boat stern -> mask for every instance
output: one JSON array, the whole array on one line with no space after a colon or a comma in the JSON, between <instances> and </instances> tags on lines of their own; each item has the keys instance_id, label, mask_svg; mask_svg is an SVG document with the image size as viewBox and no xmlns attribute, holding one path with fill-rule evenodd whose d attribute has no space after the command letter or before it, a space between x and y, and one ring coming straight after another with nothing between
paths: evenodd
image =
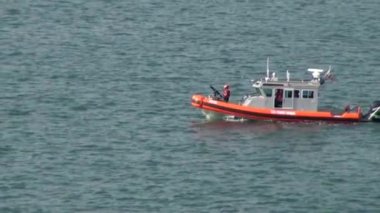
<instances>
[{"instance_id":1,"label":"boat stern","mask_svg":"<svg viewBox=\"0 0 380 213\"><path fill-rule=\"evenodd\" d=\"M367 114L363 116L365 121L367 121L380 122L380 101L374 101L372 105L371 105L369 110Z\"/></svg>"},{"instance_id":2,"label":"boat stern","mask_svg":"<svg viewBox=\"0 0 380 213\"><path fill-rule=\"evenodd\" d=\"M380 122L380 106L371 110L373 111L369 114L368 119L370 121L376 122Z\"/></svg>"}]
</instances>

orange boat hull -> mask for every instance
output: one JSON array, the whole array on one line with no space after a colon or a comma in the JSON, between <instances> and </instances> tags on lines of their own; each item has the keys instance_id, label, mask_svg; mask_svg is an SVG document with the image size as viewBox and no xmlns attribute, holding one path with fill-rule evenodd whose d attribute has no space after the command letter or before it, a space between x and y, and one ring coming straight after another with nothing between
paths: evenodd
<instances>
[{"instance_id":1,"label":"orange boat hull","mask_svg":"<svg viewBox=\"0 0 380 213\"><path fill-rule=\"evenodd\" d=\"M200 94L193 94L191 103L193 107L206 110L215 112L227 115L231 115L248 119L255 120L269 120L292 121L321 121L344 122L358 122L362 119L362 114L360 108L355 112L345 112L341 115L337 115L327 111L302 111L282 109L274 109L260 108L245 106L230 102L226 102L213 99Z\"/></svg>"}]
</instances>

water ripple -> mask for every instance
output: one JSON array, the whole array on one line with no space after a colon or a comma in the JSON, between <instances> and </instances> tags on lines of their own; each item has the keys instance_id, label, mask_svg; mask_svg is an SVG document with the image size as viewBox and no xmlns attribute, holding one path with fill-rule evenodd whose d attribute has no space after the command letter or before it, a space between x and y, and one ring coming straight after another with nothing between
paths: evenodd
<instances>
[{"instance_id":1,"label":"water ripple","mask_svg":"<svg viewBox=\"0 0 380 213\"><path fill-rule=\"evenodd\" d=\"M269 2L239 1L134 1L65 1L55 2L36 0L2 4L0 28L1 95L0 100L0 212L7 212L229 212L268 212L277 211L296 212L376 212L380 209L379 200L379 124L350 124L303 123L299 124L256 122L238 123L206 122L200 112L190 107L191 93L210 93L209 84L219 87L228 81L232 87L232 99L237 100L250 89L250 80L265 74L267 55L272 57L271 68L280 76L285 76L284 71L289 69L295 78L306 77L306 69L311 66L325 68L331 64L339 80L324 87L321 96L321 107L339 110L347 103L358 103L365 107L379 98L376 89L378 82L379 35L378 1L372 0L357 1Z\"/></svg>"}]
</instances>

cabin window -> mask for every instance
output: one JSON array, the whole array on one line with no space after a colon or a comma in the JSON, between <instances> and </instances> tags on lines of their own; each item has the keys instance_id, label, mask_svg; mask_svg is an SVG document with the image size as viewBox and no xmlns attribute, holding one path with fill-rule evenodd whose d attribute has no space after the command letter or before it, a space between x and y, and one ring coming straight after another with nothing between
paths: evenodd
<instances>
[{"instance_id":1,"label":"cabin window","mask_svg":"<svg viewBox=\"0 0 380 213\"><path fill-rule=\"evenodd\" d=\"M264 88L263 90L267 98L268 97L272 97L272 89L270 88Z\"/></svg>"},{"instance_id":2,"label":"cabin window","mask_svg":"<svg viewBox=\"0 0 380 213\"><path fill-rule=\"evenodd\" d=\"M314 91L308 90L303 90L303 98L307 98L312 99L314 98Z\"/></svg>"},{"instance_id":3,"label":"cabin window","mask_svg":"<svg viewBox=\"0 0 380 213\"><path fill-rule=\"evenodd\" d=\"M288 98L292 98L292 91L286 90L285 91L285 97Z\"/></svg>"},{"instance_id":4,"label":"cabin window","mask_svg":"<svg viewBox=\"0 0 380 213\"><path fill-rule=\"evenodd\" d=\"M299 98L299 95L300 91L299 90L295 90L294 93L294 98Z\"/></svg>"}]
</instances>

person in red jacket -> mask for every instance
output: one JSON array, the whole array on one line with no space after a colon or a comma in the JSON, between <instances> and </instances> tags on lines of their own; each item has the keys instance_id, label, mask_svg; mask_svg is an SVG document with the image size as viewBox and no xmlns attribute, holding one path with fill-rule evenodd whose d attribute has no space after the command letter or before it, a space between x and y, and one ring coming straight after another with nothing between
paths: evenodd
<instances>
[{"instance_id":1,"label":"person in red jacket","mask_svg":"<svg viewBox=\"0 0 380 213\"><path fill-rule=\"evenodd\" d=\"M224 101L228 102L229 100L229 98L231 94L231 92L228 84L226 84L225 86L224 84L223 93L223 97Z\"/></svg>"}]
</instances>

